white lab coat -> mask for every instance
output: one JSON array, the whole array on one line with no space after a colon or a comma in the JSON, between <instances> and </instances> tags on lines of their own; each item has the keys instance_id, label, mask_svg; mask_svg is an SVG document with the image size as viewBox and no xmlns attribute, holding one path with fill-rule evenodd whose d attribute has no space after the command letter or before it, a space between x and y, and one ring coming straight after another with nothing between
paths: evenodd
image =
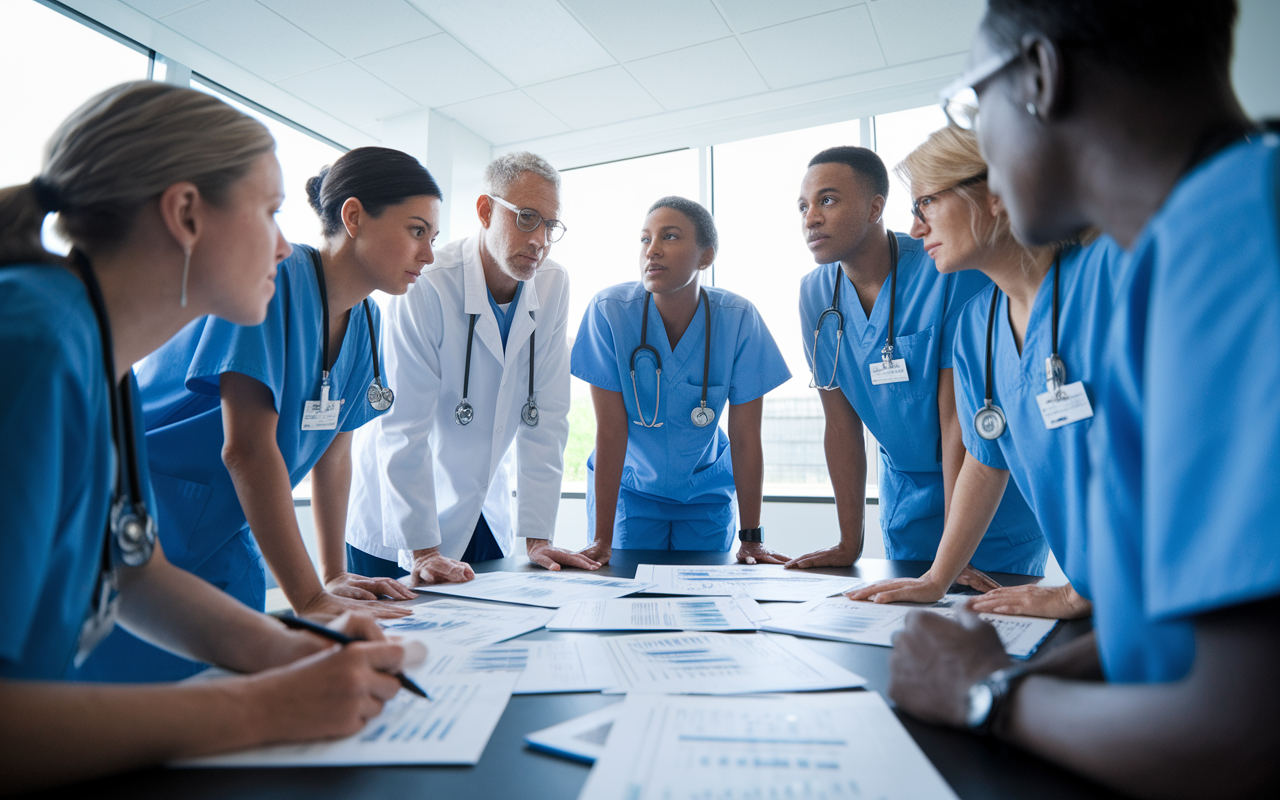
<instances>
[{"instance_id":1,"label":"white lab coat","mask_svg":"<svg viewBox=\"0 0 1280 800\"><path fill-rule=\"evenodd\" d=\"M514 537L551 539L559 506L564 452L568 437L569 355L566 338L569 285L566 269L548 258L521 292L504 353L499 327L490 305L476 236L438 248L433 261L404 296L394 297L383 315L381 342L384 353L387 385L396 393L391 410L356 432L353 444L353 472L346 538L358 550L411 567L413 550L439 546L441 554L457 559L464 553L482 511L504 555L512 555ZM474 409L474 421L463 427L455 422L454 409L461 400L470 314L478 314L472 350L468 399ZM540 419L537 428L522 424L520 413L528 397L529 338L537 329L534 385Z\"/></svg>"}]
</instances>

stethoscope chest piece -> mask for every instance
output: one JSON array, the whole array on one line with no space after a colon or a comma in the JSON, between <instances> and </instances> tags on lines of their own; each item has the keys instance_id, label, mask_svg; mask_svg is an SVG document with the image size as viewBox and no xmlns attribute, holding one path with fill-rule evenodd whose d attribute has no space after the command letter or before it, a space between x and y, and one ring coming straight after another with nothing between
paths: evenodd
<instances>
[{"instance_id":1,"label":"stethoscope chest piece","mask_svg":"<svg viewBox=\"0 0 1280 800\"><path fill-rule=\"evenodd\" d=\"M470 403L464 399L458 403L455 409L454 416L457 424L463 426L468 425L474 418L474 410Z\"/></svg>"},{"instance_id":2,"label":"stethoscope chest piece","mask_svg":"<svg viewBox=\"0 0 1280 800\"><path fill-rule=\"evenodd\" d=\"M122 495L112 506L110 520L110 529L113 534L113 542L120 560L127 566L134 567L147 563L153 553L156 541L156 526L154 520L143 507L137 507Z\"/></svg>"},{"instance_id":3,"label":"stethoscope chest piece","mask_svg":"<svg viewBox=\"0 0 1280 800\"><path fill-rule=\"evenodd\" d=\"M974 419L974 426L979 436L986 440L996 440L1003 434L1006 428L1006 417L998 406L988 404L976 413Z\"/></svg>"},{"instance_id":4,"label":"stethoscope chest piece","mask_svg":"<svg viewBox=\"0 0 1280 800\"><path fill-rule=\"evenodd\" d=\"M531 396L523 407L521 413L521 418L523 423L530 427L537 427L539 420L539 413L535 399Z\"/></svg>"},{"instance_id":5,"label":"stethoscope chest piece","mask_svg":"<svg viewBox=\"0 0 1280 800\"><path fill-rule=\"evenodd\" d=\"M691 410L691 420L694 425L700 428L710 425L715 420L715 411L703 405L701 405Z\"/></svg>"},{"instance_id":6,"label":"stethoscope chest piece","mask_svg":"<svg viewBox=\"0 0 1280 800\"><path fill-rule=\"evenodd\" d=\"M382 386L380 379L375 377L374 381L369 388L367 394L367 398L371 407L380 412L388 410L394 404L394 392L388 387Z\"/></svg>"}]
</instances>

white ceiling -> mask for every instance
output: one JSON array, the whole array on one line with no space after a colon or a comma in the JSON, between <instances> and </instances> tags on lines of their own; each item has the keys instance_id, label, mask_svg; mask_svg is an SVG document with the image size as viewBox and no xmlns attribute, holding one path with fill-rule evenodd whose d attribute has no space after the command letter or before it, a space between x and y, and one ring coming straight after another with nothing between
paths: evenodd
<instances>
[{"instance_id":1,"label":"white ceiling","mask_svg":"<svg viewBox=\"0 0 1280 800\"><path fill-rule=\"evenodd\" d=\"M593 131L606 139L626 138L643 121L643 131L713 127L727 120L814 110L811 106L868 93L888 103L896 86L917 97L925 83L933 91L959 70L985 0L541 0L121 0L155 26L153 40L183 38L234 66L224 70L193 63L197 71L270 107L272 103L243 85L247 73L343 125L378 139L382 120L429 108L454 119L498 148L536 141L552 151L577 149ZM347 145L361 142L326 133Z\"/></svg>"}]
</instances>

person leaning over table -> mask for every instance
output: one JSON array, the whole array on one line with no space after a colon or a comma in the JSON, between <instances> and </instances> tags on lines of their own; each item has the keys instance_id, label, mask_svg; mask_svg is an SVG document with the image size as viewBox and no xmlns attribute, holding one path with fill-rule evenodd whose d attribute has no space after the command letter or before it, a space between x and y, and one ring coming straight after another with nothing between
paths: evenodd
<instances>
[{"instance_id":1,"label":"person leaning over table","mask_svg":"<svg viewBox=\"0 0 1280 800\"><path fill-rule=\"evenodd\" d=\"M729 551L737 532L742 540L736 559L746 563L784 563L787 557L764 548L760 524L763 478L761 432L763 395L790 379L790 373L762 318L750 301L722 289L700 286L700 278L715 259L719 241L713 217L703 206L684 197L668 196L651 205L639 234L639 280L600 291L588 306L570 357L573 375L589 383L597 421L596 446L587 463L587 515L595 533L585 555L605 564L613 548ZM717 422L728 404L727 434Z\"/></svg>"},{"instance_id":2,"label":"person leaning over table","mask_svg":"<svg viewBox=\"0 0 1280 800\"><path fill-rule=\"evenodd\" d=\"M484 171L485 192L475 202L481 231L438 249L435 262L409 291L389 303L384 331L388 380L408 402L399 403L356 436L352 501L346 536L351 570L364 575L397 577L410 574L416 583L466 581L475 576L469 564L512 555L515 538L525 538L529 560L554 571L563 565L597 570L599 563L583 555L552 546L568 432L569 356L566 340L568 274L546 255L566 229L558 219L560 174L540 156L519 151L498 157Z\"/></svg>"},{"instance_id":3,"label":"person leaning over table","mask_svg":"<svg viewBox=\"0 0 1280 800\"><path fill-rule=\"evenodd\" d=\"M788 568L852 565L862 552L867 467L862 425L878 440L881 460L879 510L887 557L896 560L931 560L938 550L964 451L955 405L951 359L953 335L964 304L990 282L977 272L940 275L920 243L906 235L885 231L882 216L889 189L888 172L875 152L861 147L835 147L815 155L804 177L798 202L804 237L819 266L802 279L800 297L801 331L815 386L819 391L825 418L824 450L836 500L840 531L839 544L788 561ZM1033 514L1016 488L1010 486L972 560L977 570L1041 575L1049 552ZM990 580L970 568L958 577L962 583L982 585Z\"/></svg>"},{"instance_id":4,"label":"person leaning over table","mask_svg":"<svg viewBox=\"0 0 1280 800\"><path fill-rule=\"evenodd\" d=\"M932 602L942 598L976 549L1011 477L1031 507L1051 549L1072 583L1051 588L1031 585L1013 587L977 586L990 591L972 603L974 610L1057 618L1087 617L1091 610L1087 595L1083 492L1088 476L1087 436L1092 424L1092 403L1122 250L1105 235L1090 244L1060 243L1026 249L1013 238L1005 208L987 187L987 169L973 132L952 125L935 132L896 168L915 197L913 231L942 274L977 269L993 282L966 304L956 331L953 357L957 410L966 451L937 557L923 577L880 581L848 593L853 600ZM1046 363L1052 363L1055 375L1046 374Z\"/></svg>"},{"instance_id":5,"label":"person leaning over table","mask_svg":"<svg viewBox=\"0 0 1280 800\"><path fill-rule=\"evenodd\" d=\"M1275 342L1280 341L1280 138L1254 129L1239 105L1230 84L1232 29L1238 8L1229 0L1204 0L1171 6L1154 0L1075 0L992 0L971 50L968 70L945 96L949 113L958 123L977 127L992 190L1002 198L1019 239L1043 245L1097 225L1129 251L1117 290L1090 435L1088 582L1094 609L1094 632L1029 663L1011 665L990 625L970 616L957 623L935 615L911 615L892 653L890 693L901 709L925 720L989 733L1125 792L1148 797L1271 797L1280 779L1280 686L1275 676L1280 657L1280 490L1280 418L1275 401L1280 376Z\"/></svg>"},{"instance_id":6,"label":"person leaning over table","mask_svg":"<svg viewBox=\"0 0 1280 800\"><path fill-rule=\"evenodd\" d=\"M107 89L74 112L51 138L39 177L27 184L0 189L0 358L10 379L0 399L0 505L0 554L9 571L0 594L0 767L6 792L20 792L176 759L278 742L297 742L355 734L396 692L405 649L385 640L371 616L345 614L334 627L367 641L339 649L313 634L292 631L170 563L156 538L137 384L130 367L193 320L210 313L246 326L262 322L275 289L276 266L290 251L273 218L284 196L272 138L262 125L207 94L159 83L136 82ZM117 617L122 625L147 641L245 675L196 683L124 686L68 681L66 675L111 629ZM41 228L49 212L73 247L69 257L54 256L41 246Z\"/></svg>"}]
</instances>

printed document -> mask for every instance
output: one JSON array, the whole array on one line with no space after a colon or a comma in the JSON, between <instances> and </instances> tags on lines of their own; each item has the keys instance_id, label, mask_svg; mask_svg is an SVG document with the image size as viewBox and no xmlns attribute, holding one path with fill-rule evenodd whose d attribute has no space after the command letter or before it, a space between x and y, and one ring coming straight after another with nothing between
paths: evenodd
<instances>
[{"instance_id":1,"label":"printed document","mask_svg":"<svg viewBox=\"0 0 1280 800\"><path fill-rule=\"evenodd\" d=\"M758 630L761 620L768 619L768 614L751 597L629 598L578 602L559 609L546 627L550 630L661 630L716 631Z\"/></svg>"},{"instance_id":2,"label":"printed document","mask_svg":"<svg viewBox=\"0 0 1280 800\"><path fill-rule=\"evenodd\" d=\"M513 694L530 694L601 691L616 685L616 678L599 639L592 637L569 640L527 641L512 642L475 649L438 648L428 654L428 660L423 670L427 675L470 674L497 671L518 674Z\"/></svg>"},{"instance_id":3,"label":"printed document","mask_svg":"<svg viewBox=\"0 0 1280 800\"><path fill-rule=\"evenodd\" d=\"M458 584L444 584L413 587L420 592L442 594L550 608L556 608L581 600L609 599L649 590L654 584L629 579L601 576L578 572L499 572L478 573L473 580Z\"/></svg>"},{"instance_id":4,"label":"printed document","mask_svg":"<svg viewBox=\"0 0 1280 800\"><path fill-rule=\"evenodd\" d=\"M580 762L593 763L603 754L612 727L622 706L621 701L598 710L553 726L524 735L525 741L532 748Z\"/></svg>"},{"instance_id":5,"label":"printed document","mask_svg":"<svg viewBox=\"0 0 1280 800\"><path fill-rule=\"evenodd\" d=\"M544 609L453 600L438 601L413 605L411 616L379 621L388 634L421 641L431 649L439 645L453 645L465 647L477 647L497 643L543 627L555 612Z\"/></svg>"},{"instance_id":6,"label":"printed document","mask_svg":"<svg viewBox=\"0 0 1280 800\"><path fill-rule=\"evenodd\" d=\"M833 576L798 570L787 570L781 565L716 565L712 566L638 565L636 573L637 580L656 583L655 587L645 591L656 594L705 596L732 595L744 595L759 601L780 601L803 602L849 591L865 584L861 578Z\"/></svg>"}]
</instances>

